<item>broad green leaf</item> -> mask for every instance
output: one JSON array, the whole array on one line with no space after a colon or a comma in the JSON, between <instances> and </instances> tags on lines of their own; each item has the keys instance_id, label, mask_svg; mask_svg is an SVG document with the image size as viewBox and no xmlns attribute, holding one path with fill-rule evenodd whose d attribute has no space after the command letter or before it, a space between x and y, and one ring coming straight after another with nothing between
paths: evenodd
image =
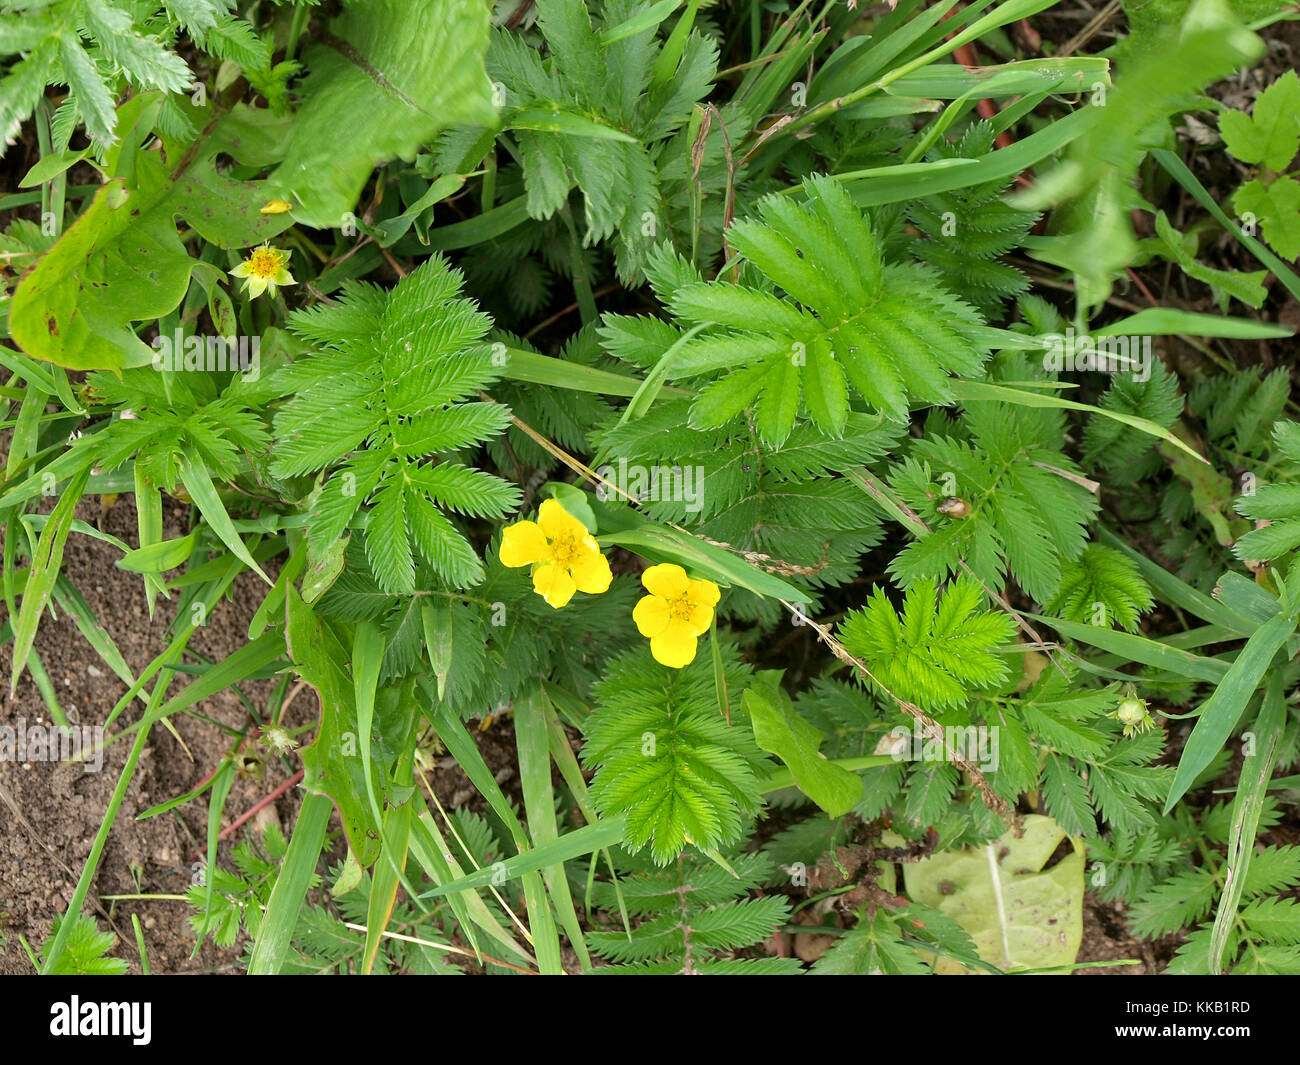
<instances>
[{"instance_id":1,"label":"broad green leaf","mask_svg":"<svg viewBox=\"0 0 1300 1065\"><path fill-rule=\"evenodd\" d=\"M129 191L121 178L101 187L88 208L23 279L13 296L9 324L14 340L32 357L75 369L118 369L150 363L155 353L131 330L129 323L159 318L177 307L188 288L192 263L170 220L147 209L153 206L147 194Z\"/></svg>"},{"instance_id":2,"label":"broad green leaf","mask_svg":"<svg viewBox=\"0 0 1300 1065\"><path fill-rule=\"evenodd\" d=\"M488 41L489 11L475 0L373 0L347 9L329 28L329 34L303 56L310 73L301 87L303 101L286 139L284 160L271 178L282 198L296 204L294 217L308 225L324 228L341 226L375 166L397 157L408 159L452 124L486 124L492 121L491 88L483 64Z\"/></svg>"},{"instance_id":3,"label":"broad green leaf","mask_svg":"<svg viewBox=\"0 0 1300 1065\"><path fill-rule=\"evenodd\" d=\"M799 789L832 817L839 817L846 813L862 798L863 783L861 778L829 761L818 752L823 734L797 714L788 695L780 688L773 670L756 675L754 686L742 693L742 704L749 714L756 742L764 750L777 756L790 770Z\"/></svg>"},{"instance_id":4,"label":"broad green leaf","mask_svg":"<svg viewBox=\"0 0 1300 1065\"><path fill-rule=\"evenodd\" d=\"M242 106L215 122L191 145L165 141L166 152L135 150L135 139L150 132L148 103L156 107L162 97L143 93L118 109L124 125L131 114L140 116L115 157L123 172L110 168L113 179L97 191L89 207L22 280L14 294L9 327L16 342L33 357L73 369L121 369L150 363L156 352L137 337L131 323L154 320L174 311L186 294L197 260L192 260L176 231L177 215L219 248L241 247L267 239L293 223L292 217L260 214L260 207L272 196L265 182L240 182L218 171L217 159L223 154L254 162L268 162L276 152L253 135L256 122ZM196 125L210 118L209 111L194 109Z\"/></svg>"}]
</instances>

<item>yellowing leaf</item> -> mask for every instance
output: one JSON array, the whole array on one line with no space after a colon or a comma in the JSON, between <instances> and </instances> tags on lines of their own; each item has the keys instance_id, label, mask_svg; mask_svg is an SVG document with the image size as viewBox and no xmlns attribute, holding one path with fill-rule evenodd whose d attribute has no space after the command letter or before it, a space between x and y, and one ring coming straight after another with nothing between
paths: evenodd
<instances>
[{"instance_id":1,"label":"yellowing leaf","mask_svg":"<svg viewBox=\"0 0 1300 1065\"><path fill-rule=\"evenodd\" d=\"M907 893L913 900L951 916L971 935L982 958L1004 970L1066 966L1074 963L1081 944L1084 885L1084 851L1081 839L1069 837L1073 852L1049 868L1044 868L1067 834L1051 817L1032 815L1025 818L1020 839L1009 832L1000 839L980 847L938 854L903 867ZM952 973L963 971L957 964L941 958L936 971Z\"/></svg>"}]
</instances>

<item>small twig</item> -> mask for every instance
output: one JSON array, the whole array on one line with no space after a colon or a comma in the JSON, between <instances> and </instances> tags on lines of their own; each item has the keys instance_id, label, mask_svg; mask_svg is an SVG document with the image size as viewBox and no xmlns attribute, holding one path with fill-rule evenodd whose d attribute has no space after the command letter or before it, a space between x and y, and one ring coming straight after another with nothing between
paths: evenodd
<instances>
[{"instance_id":1,"label":"small twig","mask_svg":"<svg viewBox=\"0 0 1300 1065\"><path fill-rule=\"evenodd\" d=\"M1076 51L1091 40L1120 9L1121 5L1119 0L1112 0L1099 12L1072 38L1056 53L1056 58L1064 58L1070 56Z\"/></svg>"},{"instance_id":2,"label":"small twig","mask_svg":"<svg viewBox=\"0 0 1300 1065\"><path fill-rule=\"evenodd\" d=\"M534 326L524 335L524 339L528 339L565 316L578 309L580 305L576 301ZM621 282L613 282L591 293L594 299L618 290L623 287Z\"/></svg>"},{"instance_id":3,"label":"small twig","mask_svg":"<svg viewBox=\"0 0 1300 1065\"><path fill-rule=\"evenodd\" d=\"M734 162L729 134L720 111L711 102L708 106L710 111L716 118L723 137L724 147L728 178L725 197L722 235L724 255L724 260L730 260L732 256L727 233L733 221L736 166ZM734 267L736 283L739 283L739 264Z\"/></svg>"},{"instance_id":4,"label":"small twig","mask_svg":"<svg viewBox=\"0 0 1300 1065\"><path fill-rule=\"evenodd\" d=\"M264 808L279 798L303 779L304 771L300 770L257 803L229 826L221 831L218 836L218 841L226 839ZM198 856L206 852L206 844L201 844L198 849Z\"/></svg>"},{"instance_id":5,"label":"small twig","mask_svg":"<svg viewBox=\"0 0 1300 1065\"><path fill-rule=\"evenodd\" d=\"M472 958L476 956L473 951L450 945L385 930L380 933L382 937L388 938L423 946ZM480 952L479 956L485 961L525 975L541 975L535 971L522 967ZM368 934L368 928L364 925L344 921L345 928Z\"/></svg>"}]
</instances>

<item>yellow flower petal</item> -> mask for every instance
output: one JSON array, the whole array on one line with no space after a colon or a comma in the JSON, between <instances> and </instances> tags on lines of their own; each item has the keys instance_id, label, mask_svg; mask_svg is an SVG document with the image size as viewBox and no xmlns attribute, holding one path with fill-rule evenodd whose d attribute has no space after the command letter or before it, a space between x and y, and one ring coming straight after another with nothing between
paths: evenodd
<instances>
[{"instance_id":1,"label":"yellow flower petal","mask_svg":"<svg viewBox=\"0 0 1300 1065\"><path fill-rule=\"evenodd\" d=\"M543 501L539 510L538 522L542 530L550 541L570 539L580 542L588 536L588 531L580 521L568 513L556 499L551 498Z\"/></svg>"},{"instance_id":2,"label":"yellow flower petal","mask_svg":"<svg viewBox=\"0 0 1300 1065\"><path fill-rule=\"evenodd\" d=\"M660 564L649 567L642 575L642 583L651 594L667 600L678 599L688 594L691 583L682 567L675 564Z\"/></svg>"},{"instance_id":3,"label":"yellow flower petal","mask_svg":"<svg viewBox=\"0 0 1300 1065\"><path fill-rule=\"evenodd\" d=\"M580 591L590 594L599 594L607 591L612 580L612 575L608 561L598 550L589 550L569 565L570 573Z\"/></svg>"},{"instance_id":4,"label":"yellow flower petal","mask_svg":"<svg viewBox=\"0 0 1300 1065\"><path fill-rule=\"evenodd\" d=\"M544 598L546 602L554 608L559 609L568 603L577 589L577 585L566 568L554 562L547 562L537 568L533 574L533 589Z\"/></svg>"},{"instance_id":5,"label":"yellow flower petal","mask_svg":"<svg viewBox=\"0 0 1300 1065\"><path fill-rule=\"evenodd\" d=\"M714 612L713 607L704 605L697 602L692 602L689 618L682 620L681 624L694 635L698 636L708 631L712 624Z\"/></svg>"},{"instance_id":6,"label":"yellow flower petal","mask_svg":"<svg viewBox=\"0 0 1300 1065\"><path fill-rule=\"evenodd\" d=\"M641 635L653 638L664 632L670 622L670 610L666 600L653 596L645 596L638 602L633 611L633 619Z\"/></svg>"},{"instance_id":7,"label":"yellow flower petal","mask_svg":"<svg viewBox=\"0 0 1300 1065\"><path fill-rule=\"evenodd\" d=\"M540 527L536 523L529 521L521 521L504 529L499 554L502 563L507 567L516 568L542 561L550 557L549 547Z\"/></svg>"},{"instance_id":8,"label":"yellow flower petal","mask_svg":"<svg viewBox=\"0 0 1300 1065\"><path fill-rule=\"evenodd\" d=\"M712 607L716 605L720 598L720 590L717 584L707 579L690 580L688 596L692 604L701 606Z\"/></svg>"},{"instance_id":9,"label":"yellow flower petal","mask_svg":"<svg viewBox=\"0 0 1300 1065\"><path fill-rule=\"evenodd\" d=\"M244 260L229 271L232 276L242 278L248 276L250 265L249 260Z\"/></svg>"},{"instance_id":10,"label":"yellow flower petal","mask_svg":"<svg viewBox=\"0 0 1300 1065\"><path fill-rule=\"evenodd\" d=\"M291 285L296 283L288 270L281 267L273 279L273 285Z\"/></svg>"},{"instance_id":11,"label":"yellow flower petal","mask_svg":"<svg viewBox=\"0 0 1300 1065\"><path fill-rule=\"evenodd\" d=\"M690 634L684 625L670 624L663 633L651 638L651 652L656 661L671 668L682 668L694 660L697 648L696 636Z\"/></svg>"}]
</instances>

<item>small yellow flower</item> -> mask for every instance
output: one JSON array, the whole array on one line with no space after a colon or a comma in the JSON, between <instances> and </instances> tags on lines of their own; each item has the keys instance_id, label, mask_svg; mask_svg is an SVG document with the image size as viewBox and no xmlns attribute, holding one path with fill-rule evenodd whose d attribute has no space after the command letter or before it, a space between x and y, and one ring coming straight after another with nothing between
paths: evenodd
<instances>
[{"instance_id":1,"label":"small yellow flower","mask_svg":"<svg viewBox=\"0 0 1300 1065\"><path fill-rule=\"evenodd\" d=\"M547 499L541 504L537 522L521 521L504 529L499 554L502 563L511 569L533 564L532 576L534 589L548 604L557 609L566 605L576 591L597 595L608 590L612 577L607 559L601 554L599 546L581 521L569 514L556 499Z\"/></svg>"},{"instance_id":2,"label":"small yellow flower","mask_svg":"<svg viewBox=\"0 0 1300 1065\"><path fill-rule=\"evenodd\" d=\"M292 209L292 204L286 201L277 199L274 199L267 202L264 206L260 208L260 213L267 215L286 213Z\"/></svg>"},{"instance_id":3,"label":"small yellow flower","mask_svg":"<svg viewBox=\"0 0 1300 1065\"><path fill-rule=\"evenodd\" d=\"M268 289L274 296L277 286L296 284L286 267L291 255L288 251L270 248L266 243L252 251L250 255L230 272L232 276L245 278L245 291L255 298Z\"/></svg>"},{"instance_id":4,"label":"small yellow flower","mask_svg":"<svg viewBox=\"0 0 1300 1065\"><path fill-rule=\"evenodd\" d=\"M697 648L697 638L710 628L721 591L713 581L690 579L681 565L659 564L650 567L642 575L642 583L650 593L639 601L633 612L633 618L641 634L651 639L651 655L661 664L674 668L682 668L694 660Z\"/></svg>"}]
</instances>

